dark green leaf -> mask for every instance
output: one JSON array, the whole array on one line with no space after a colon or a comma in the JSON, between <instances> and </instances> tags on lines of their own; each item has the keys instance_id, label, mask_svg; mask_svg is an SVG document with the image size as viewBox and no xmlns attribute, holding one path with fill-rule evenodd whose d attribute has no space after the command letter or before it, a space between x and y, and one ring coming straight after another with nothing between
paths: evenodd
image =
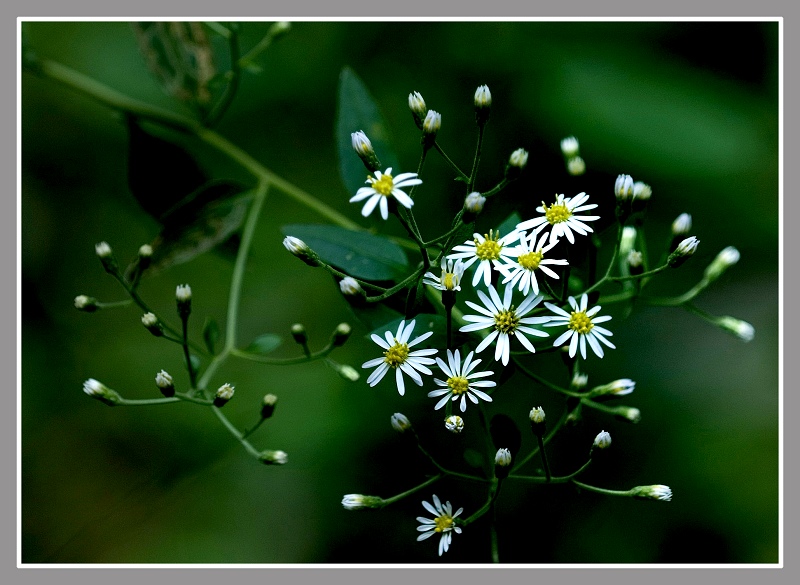
<instances>
[{"instance_id":1,"label":"dark green leaf","mask_svg":"<svg viewBox=\"0 0 800 585\"><path fill-rule=\"evenodd\" d=\"M319 255L321 259L354 277L372 281L393 280L404 277L408 269L408 262L405 254L401 247L385 238L365 232L359 232L328 225L293 224L281 227L283 234L300 238Z\"/></svg>"},{"instance_id":2,"label":"dark green leaf","mask_svg":"<svg viewBox=\"0 0 800 585\"><path fill-rule=\"evenodd\" d=\"M267 354L273 351L282 344L282 340L277 334L264 334L255 339L245 350L246 352L260 354Z\"/></svg>"},{"instance_id":3,"label":"dark green leaf","mask_svg":"<svg viewBox=\"0 0 800 585\"><path fill-rule=\"evenodd\" d=\"M357 319L369 330L383 329L388 323L397 322L402 318L402 314L398 311L392 309L381 303L368 304L358 307L351 305L351 308Z\"/></svg>"},{"instance_id":4,"label":"dark green leaf","mask_svg":"<svg viewBox=\"0 0 800 585\"><path fill-rule=\"evenodd\" d=\"M464 459L470 466L474 468L478 468L482 467L484 458L482 454L478 451L471 448L467 448L464 452Z\"/></svg>"},{"instance_id":5,"label":"dark green leaf","mask_svg":"<svg viewBox=\"0 0 800 585\"><path fill-rule=\"evenodd\" d=\"M516 228L516 225L522 221L521 217L518 212L514 211L501 223L498 229L501 236L505 236Z\"/></svg>"},{"instance_id":6,"label":"dark green leaf","mask_svg":"<svg viewBox=\"0 0 800 585\"><path fill-rule=\"evenodd\" d=\"M190 361L193 372L198 372L200 368L201 364L201 360L198 356L194 354L190 354Z\"/></svg>"},{"instance_id":7,"label":"dark green leaf","mask_svg":"<svg viewBox=\"0 0 800 585\"><path fill-rule=\"evenodd\" d=\"M219 338L220 332L217 322L212 318L207 318L203 330L203 338L207 348L211 354L215 354L215 345Z\"/></svg>"},{"instance_id":8,"label":"dark green leaf","mask_svg":"<svg viewBox=\"0 0 800 585\"><path fill-rule=\"evenodd\" d=\"M364 186L368 171L352 147L351 134L360 130L364 131L370 140L384 170L388 167L393 167L393 174L409 171L405 169L398 169L398 162L390 143L389 132L377 105L364 84L352 69L345 67L340 74L339 83L337 116L335 133L339 162L340 173L348 193L354 195L359 188Z\"/></svg>"}]
</instances>

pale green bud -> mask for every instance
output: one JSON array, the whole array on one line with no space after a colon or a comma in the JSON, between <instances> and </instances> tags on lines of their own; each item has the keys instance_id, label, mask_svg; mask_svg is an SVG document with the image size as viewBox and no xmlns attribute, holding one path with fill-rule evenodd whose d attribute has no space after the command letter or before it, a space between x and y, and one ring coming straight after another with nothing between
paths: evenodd
<instances>
[{"instance_id":1,"label":"pale green bud","mask_svg":"<svg viewBox=\"0 0 800 585\"><path fill-rule=\"evenodd\" d=\"M363 494L348 494L343 497L342 502L343 507L347 510L376 509L383 507L384 501L380 497L361 495Z\"/></svg>"},{"instance_id":2,"label":"pale green bud","mask_svg":"<svg viewBox=\"0 0 800 585\"><path fill-rule=\"evenodd\" d=\"M705 269L705 276L708 281L712 282L717 279L730 267L737 263L740 258L740 252L734 247L728 246L719 253L709 266Z\"/></svg>"},{"instance_id":3,"label":"pale green bud","mask_svg":"<svg viewBox=\"0 0 800 585\"><path fill-rule=\"evenodd\" d=\"M629 491L634 498L641 499L649 499L663 501L671 501L672 497L672 491L667 485L651 485L647 486L638 486Z\"/></svg>"}]
</instances>

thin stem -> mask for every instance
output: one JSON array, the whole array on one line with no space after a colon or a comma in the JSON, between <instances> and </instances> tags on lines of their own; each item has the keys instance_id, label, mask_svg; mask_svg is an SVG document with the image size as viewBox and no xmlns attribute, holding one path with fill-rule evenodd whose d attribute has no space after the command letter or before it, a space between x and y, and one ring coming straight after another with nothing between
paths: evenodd
<instances>
[{"instance_id":1,"label":"thin stem","mask_svg":"<svg viewBox=\"0 0 800 585\"><path fill-rule=\"evenodd\" d=\"M468 191L472 192L474 189L479 163L481 156L482 144L484 135L485 125L483 124L479 124L479 133L472 168L470 174L468 186Z\"/></svg>"},{"instance_id":2,"label":"thin stem","mask_svg":"<svg viewBox=\"0 0 800 585\"><path fill-rule=\"evenodd\" d=\"M505 188L510 182L505 176L496 186L485 192L480 195L487 198L497 194Z\"/></svg>"},{"instance_id":3,"label":"thin stem","mask_svg":"<svg viewBox=\"0 0 800 585\"><path fill-rule=\"evenodd\" d=\"M592 461L591 459L577 470L571 474L566 476L549 478L538 476L526 476L510 474L509 478L532 482L535 483L567 483L569 482L587 469Z\"/></svg>"},{"instance_id":4,"label":"thin stem","mask_svg":"<svg viewBox=\"0 0 800 585\"><path fill-rule=\"evenodd\" d=\"M408 490L390 498L383 499L382 507L392 504L412 494L417 492L434 483L444 476L440 473L430 478L424 482Z\"/></svg>"},{"instance_id":5,"label":"thin stem","mask_svg":"<svg viewBox=\"0 0 800 585\"><path fill-rule=\"evenodd\" d=\"M489 480L475 476L449 470L437 462L434 457L423 448L416 433L414 433L417 442L417 446L421 453L425 455L431 462L442 474L468 480L482 482L488 482Z\"/></svg>"},{"instance_id":6,"label":"thin stem","mask_svg":"<svg viewBox=\"0 0 800 585\"><path fill-rule=\"evenodd\" d=\"M612 281L622 281L635 280L645 278L656 274L665 270L670 267L667 265L664 265L652 270L635 275L624 276L616 277L607 277L607 280Z\"/></svg>"},{"instance_id":7,"label":"thin stem","mask_svg":"<svg viewBox=\"0 0 800 585\"><path fill-rule=\"evenodd\" d=\"M450 159L450 158L444 151L439 144L435 141L433 145L436 150L453 169L457 174L461 178L468 181L469 177L459 168L457 164Z\"/></svg>"},{"instance_id":8,"label":"thin stem","mask_svg":"<svg viewBox=\"0 0 800 585\"><path fill-rule=\"evenodd\" d=\"M228 430L242 445L249 453L255 457L259 457L261 453L248 441L244 438L243 434L232 424L222 412L220 408L215 407L211 409L217 417Z\"/></svg>"},{"instance_id":9,"label":"thin stem","mask_svg":"<svg viewBox=\"0 0 800 585\"><path fill-rule=\"evenodd\" d=\"M641 300L651 305L662 306L680 306L692 300L709 285L708 281L704 278L696 285L691 289L682 295L675 297L642 297Z\"/></svg>"},{"instance_id":10,"label":"thin stem","mask_svg":"<svg viewBox=\"0 0 800 585\"><path fill-rule=\"evenodd\" d=\"M239 62L239 50L240 52L238 32L234 29L225 29L228 30L227 41L228 39L231 68L228 75L229 79L223 95L206 118L205 123L210 127L215 125L226 112L235 97L239 84L241 72Z\"/></svg>"},{"instance_id":11,"label":"thin stem","mask_svg":"<svg viewBox=\"0 0 800 585\"><path fill-rule=\"evenodd\" d=\"M264 417L260 417L259 420L254 426L247 430L242 433L242 438L246 438L258 429L266 419Z\"/></svg>"},{"instance_id":12,"label":"thin stem","mask_svg":"<svg viewBox=\"0 0 800 585\"><path fill-rule=\"evenodd\" d=\"M571 397L576 397L581 398L585 396L584 394L571 391L556 385L548 381L534 373L520 363L520 360L514 359L517 366L523 373L539 383L551 389Z\"/></svg>"},{"instance_id":13,"label":"thin stem","mask_svg":"<svg viewBox=\"0 0 800 585\"><path fill-rule=\"evenodd\" d=\"M491 508L498 496L502 481L497 478L493 478L488 496L487 501L481 508L469 517L459 522L460 525L465 526L470 524L482 516Z\"/></svg>"},{"instance_id":14,"label":"thin stem","mask_svg":"<svg viewBox=\"0 0 800 585\"><path fill-rule=\"evenodd\" d=\"M425 267L421 267L402 281L393 287L385 290L382 294L370 297L366 297L366 301L369 303L375 303L386 299L407 287L411 283L417 280Z\"/></svg>"},{"instance_id":15,"label":"thin stem","mask_svg":"<svg viewBox=\"0 0 800 585\"><path fill-rule=\"evenodd\" d=\"M131 406L142 406L162 404L176 403L181 401L181 399L174 397L165 397L163 398L141 399L130 399L120 398L117 403L118 405Z\"/></svg>"},{"instance_id":16,"label":"thin stem","mask_svg":"<svg viewBox=\"0 0 800 585\"><path fill-rule=\"evenodd\" d=\"M270 358L254 354L235 348L229 350L230 355L256 362L274 365L291 365L305 363L325 357L333 351L334 346L329 344L318 352L293 358Z\"/></svg>"},{"instance_id":17,"label":"thin stem","mask_svg":"<svg viewBox=\"0 0 800 585\"><path fill-rule=\"evenodd\" d=\"M187 368L190 379L191 388L196 388L196 377L197 373L192 364L191 355L189 350L188 333L188 315L186 316L182 316L182 345Z\"/></svg>"},{"instance_id":18,"label":"thin stem","mask_svg":"<svg viewBox=\"0 0 800 585\"><path fill-rule=\"evenodd\" d=\"M607 495L632 497L631 490L624 491L616 490L611 490L597 487L582 483L572 478L572 483L579 487L587 490Z\"/></svg>"},{"instance_id":19,"label":"thin stem","mask_svg":"<svg viewBox=\"0 0 800 585\"><path fill-rule=\"evenodd\" d=\"M587 294L597 289L609 278L614 266L619 251L623 228L623 224L618 222L617 227L617 235L614 250L606 272L604 276L594 284L582 292L581 294Z\"/></svg>"},{"instance_id":20,"label":"thin stem","mask_svg":"<svg viewBox=\"0 0 800 585\"><path fill-rule=\"evenodd\" d=\"M548 444L564 424L567 418L568 412L565 410L557 422L549 432L545 436L543 440L544 444ZM539 448L537 447L522 459L517 462L511 471L512 473L520 468L529 461L539 452Z\"/></svg>"},{"instance_id":21,"label":"thin stem","mask_svg":"<svg viewBox=\"0 0 800 585\"><path fill-rule=\"evenodd\" d=\"M108 302L97 302L97 307L101 309L111 309L121 307L129 306L133 301L130 299L124 299L124 300Z\"/></svg>"},{"instance_id":22,"label":"thin stem","mask_svg":"<svg viewBox=\"0 0 800 585\"><path fill-rule=\"evenodd\" d=\"M551 474L544 444L543 439L541 435L537 434L537 440L539 447L539 451L545 473L545 477L547 482L551 482Z\"/></svg>"}]
</instances>

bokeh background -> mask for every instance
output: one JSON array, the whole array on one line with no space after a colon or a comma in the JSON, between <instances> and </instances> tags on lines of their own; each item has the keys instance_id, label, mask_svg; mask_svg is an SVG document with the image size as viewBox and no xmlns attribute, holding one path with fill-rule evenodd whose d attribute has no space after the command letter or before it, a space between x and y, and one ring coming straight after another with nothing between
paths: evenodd
<instances>
[{"instance_id":1,"label":"bokeh background","mask_svg":"<svg viewBox=\"0 0 800 585\"><path fill-rule=\"evenodd\" d=\"M778 221L778 24L774 22L299 22L258 60L262 73L245 72L235 101L217 130L276 172L363 225L400 236L400 226L361 218L339 176L334 130L338 75L348 65L362 78L383 111L404 171L416 166L419 138L407 108L407 93L418 90L444 118L439 142L466 167L474 149L473 92L488 83L494 99L480 174L486 188L499 178L509 153L519 146L531 151L527 171L478 221L481 231L494 227L514 209L527 218L543 198L586 190L610 210L615 176L624 172L653 186L646 231L652 256L667 239L671 222L680 212L691 212L700 246L694 259L651 284L658 294L677 294L691 287L717 252L729 244L741 250L741 261L696 301L708 313L743 318L756 327L755 339L747 344L682 310L641 306L613 328L618 349L586 365L592 383L630 376L638 385L627 403L643 410L642 422L632 426L592 411L553 444L553 467L569 473L572 460L602 428L611 432L615 444L585 480L614 490L662 482L675 491L670 504L584 494L568 486L505 485L497 509L501 561L523 563L775 563L778 559ZM339 504L344 493L390 496L420 483L430 467L390 429L389 416L399 410L414 420L428 446L443 457L461 447L446 435L422 390L400 397L388 381L374 388L345 381L323 363L282 368L229 360L214 379L238 388L226 412L240 427L253 423L263 393L279 395L277 415L254 436L256 446L287 450L290 464L268 468L253 461L207 411L191 404L111 409L83 395L81 383L93 376L129 397L156 397L155 372L182 372L180 352L144 331L137 308L80 313L71 304L78 293L116 301L122 292L95 259L94 244L105 239L125 261L161 229L134 199L127 184L128 135L117 112L26 70L22 76L22 561L28 563L395 563L438 561L435 544L414 541L421 500L435 493L472 512L485 497L472 486L447 481L380 512L347 512ZM313 347L321 347L341 320L354 324L354 338L333 357L357 367L376 351L328 275L299 263L282 247L282 224L325 221L311 211L274 191L260 222L245 277L239 334L243 341L274 332L286 342L273 356L297 355L288 330L295 321L305 323ZM31 22L25 24L25 40L40 58L54 59L138 100L186 113L158 84L144 62L128 22ZM195 339L206 316L224 323L232 256L214 250L144 281L140 292L164 315L173 311L175 285L189 282L194 292ZM424 234L437 233L444 209L457 210L461 196L440 158L432 157L416 205ZM532 405L558 414L562 402L553 394L515 377L488 412L506 412L523 427ZM478 521L457 538L443 562L490 562L487 524ZM589 171L581 178L568 177L558 147L561 137L577 135ZM200 163L214 176L247 180L230 162L204 153ZM270 23L246 22L240 30L245 49L259 41ZM542 357L542 372L557 371L558 362ZM219 44L219 65L226 66L224 44Z\"/></svg>"}]
</instances>

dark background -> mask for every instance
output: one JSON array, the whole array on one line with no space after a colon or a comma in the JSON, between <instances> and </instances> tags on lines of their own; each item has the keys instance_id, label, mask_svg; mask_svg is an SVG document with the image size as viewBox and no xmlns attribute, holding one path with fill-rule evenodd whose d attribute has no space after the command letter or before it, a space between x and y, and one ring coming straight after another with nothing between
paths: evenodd
<instances>
[{"instance_id":1,"label":"dark background","mask_svg":"<svg viewBox=\"0 0 800 585\"><path fill-rule=\"evenodd\" d=\"M585 190L608 206L617 174L626 173L654 187L646 231L651 251L662 245L677 214L691 212L700 247L688 264L653 282L654 292L677 295L691 287L720 248L735 245L742 261L696 301L708 313L733 315L754 324L757 336L748 345L679 309L639 307L623 325L615 312L615 350L587 365L592 383L630 376L638 386L626 402L643 410L642 423L630 426L593 412L553 444L553 468L568 474L574 458L601 428L612 432L613 447L585 481L613 489L663 482L675 491L672 503L644 502L577 492L572 487L505 484L497 508L502 562L603 563L775 563L778 551L778 23L299 22L259 60L264 72L244 75L239 94L218 130L271 169L365 226L400 235L399 225L362 219L339 178L334 129L338 75L348 65L365 81L386 117L404 172L417 164L418 135L407 109L407 93L417 91L444 117L439 139L454 159L468 165L474 146L472 96L477 85L489 84L494 100L478 187L492 186L511 151L522 146L532 153L524 177L488 208L477 227L488 231L515 209L528 218L541 200ZM153 378L158 369L181 372L181 355L145 332L134 308L84 315L71 307L77 293L115 301L122 292L97 264L93 245L105 239L125 261L160 231L132 196L127 185L127 133L119 114L53 82L25 72L22 78L22 562L228 563L427 562L437 561L435 541L415 543L419 502L434 493L471 513L482 504L484 495L467 484L443 482L381 512L344 512L341 495L356 492L387 497L420 483L429 467L390 430L389 415L400 410L414 420L433 452L457 462L462 446L441 433L429 399L420 391L399 397L388 380L374 388L344 381L322 363L281 368L229 361L214 379L238 387L227 413L240 426L251 424L262 394L273 391L281 399L274 419L253 438L257 446L289 451L289 465L267 468L253 461L207 411L189 404L109 409L81 392L82 381L95 377L130 397L155 397ZM354 338L334 357L357 367L376 353L327 274L306 268L283 249L280 225L323 220L275 191L263 213L246 272L239 333L243 341L271 331L286 339L277 356L297 355L288 333L291 323L305 322L313 346L320 347L340 320L354 323ZM150 75L128 23L40 23L26 23L26 41L42 56L66 64L136 99L182 111ZM145 281L141 293L163 314L172 310L175 285L189 282L194 292L194 325L211 316L224 323L231 266L230 257L213 251ZM442 207L456 210L461 198L442 160L433 157L415 207L425 235L439 231ZM522 425L531 405L558 413L561 402L552 393L515 378L488 412L506 412ZM487 526L479 521L455 537L447 562L490 562ZM558 147L561 137L577 135L589 171L581 178L568 177ZM243 178L226 160L200 152L203 166L219 176ZM269 24L243 23L244 47L255 45ZM542 369L558 366L542 357Z\"/></svg>"}]
</instances>

